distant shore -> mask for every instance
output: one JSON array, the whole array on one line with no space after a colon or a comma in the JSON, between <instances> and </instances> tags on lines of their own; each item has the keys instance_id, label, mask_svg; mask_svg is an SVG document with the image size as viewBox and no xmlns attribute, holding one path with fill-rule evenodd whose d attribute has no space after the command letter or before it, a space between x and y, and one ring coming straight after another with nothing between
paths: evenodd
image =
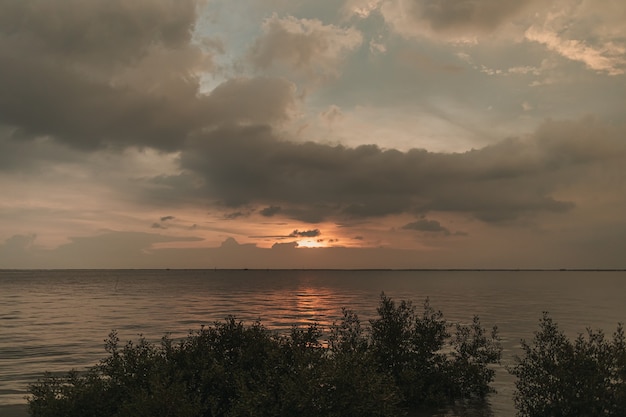
<instances>
[{"instance_id":1,"label":"distant shore","mask_svg":"<svg viewBox=\"0 0 626 417\"><path fill-rule=\"evenodd\" d=\"M0 272L22 271L20 272L33 271L171 271L278 271L358 271L411 272L411 271L418 272L626 272L626 268L0 268Z\"/></svg>"}]
</instances>

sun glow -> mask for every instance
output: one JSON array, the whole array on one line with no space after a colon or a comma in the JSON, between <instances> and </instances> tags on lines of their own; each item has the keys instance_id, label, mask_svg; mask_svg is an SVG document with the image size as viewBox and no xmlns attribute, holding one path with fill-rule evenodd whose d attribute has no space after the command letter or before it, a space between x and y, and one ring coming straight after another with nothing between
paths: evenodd
<instances>
[{"instance_id":1,"label":"sun glow","mask_svg":"<svg viewBox=\"0 0 626 417\"><path fill-rule=\"evenodd\" d=\"M327 246L326 242L322 240L310 239L302 239L304 240L299 240L297 241L298 247L303 248L318 248L327 247Z\"/></svg>"}]
</instances>

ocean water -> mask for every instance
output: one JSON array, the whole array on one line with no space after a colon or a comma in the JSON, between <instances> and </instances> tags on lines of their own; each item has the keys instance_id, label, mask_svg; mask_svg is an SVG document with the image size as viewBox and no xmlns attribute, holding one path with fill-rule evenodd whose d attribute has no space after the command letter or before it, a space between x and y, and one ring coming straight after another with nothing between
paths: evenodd
<instances>
[{"instance_id":1,"label":"ocean water","mask_svg":"<svg viewBox=\"0 0 626 417\"><path fill-rule=\"evenodd\" d=\"M513 416L514 379L504 369L520 351L520 339L531 339L543 312L548 311L560 328L573 337L589 328L602 329L610 335L620 322L626 322L626 272L616 271L325 271L193 270L87 270L0 271L0 416L25 415L26 388L46 371L58 372L89 367L105 356L104 340L114 328L123 341L137 338L139 334L156 341L168 332L173 337L182 337L201 326L232 315L247 322L259 319L265 326L279 331L316 322L326 327L341 316L341 307L347 307L358 313L363 322L375 316L381 292L397 300L410 300L419 307L425 298L451 322L469 322L477 314L485 327L498 326L504 350L502 364L498 369L494 386L498 392L489 397L490 408L449 411L447 416Z\"/></svg>"}]
</instances>

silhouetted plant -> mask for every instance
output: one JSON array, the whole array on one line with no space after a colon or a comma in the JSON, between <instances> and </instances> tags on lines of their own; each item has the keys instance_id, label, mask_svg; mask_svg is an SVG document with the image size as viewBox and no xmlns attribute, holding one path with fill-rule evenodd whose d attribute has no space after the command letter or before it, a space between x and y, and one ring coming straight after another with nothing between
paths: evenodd
<instances>
[{"instance_id":1,"label":"silhouetted plant","mask_svg":"<svg viewBox=\"0 0 626 417\"><path fill-rule=\"evenodd\" d=\"M488 366L500 362L501 351L496 328L487 336L487 332L481 326L479 320L476 316L470 326L456 324L453 336L449 332L450 326L443 317L442 313L433 309L426 298L421 315L416 313L414 308L410 302L402 301L398 304L382 294L378 312L379 318L371 321L372 335L372 354L381 371L389 373L401 391L404 404L409 408L441 406L458 400L484 398L491 390L490 385L496 372Z\"/></svg>"},{"instance_id":2,"label":"silhouetted plant","mask_svg":"<svg viewBox=\"0 0 626 417\"><path fill-rule=\"evenodd\" d=\"M588 330L586 336L579 335L572 343L545 312L539 324L539 329L531 342L522 341L523 356L516 358L517 362L509 371L517 378L516 384L515 403L519 416L526 417L595 416L626 416L626 344L623 327L619 325L611 340L607 339L602 331Z\"/></svg>"},{"instance_id":3,"label":"silhouetted plant","mask_svg":"<svg viewBox=\"0 0 626 417\"><path fill-rule=\"evenodd\" d=\"M271 333L259 321L247 326L233 317L202 328L176 343L165 336L159 344L152 344L141 337L137 343L129 342L122 346L116 333L111 333L105 344L108 356L95 366L82 373L72 372L62 377L49 374L30 386L29 408L33 417L111 417L134 416L184 417L341 416L398 416L406 409L434 405L442 405L462 398L485 397L494 373L487 367L499 360L500 351L495 335L488 336L476 318L471 326L458 326L452 339L442 314L431 308L426 300L423 314L417 315L410 303L402 301L397 305L383 294L378 311L380 318L370 321L371 329L363 329L356 314L344 309L342 319L331 326L327 341L321 341L322 331L316 324L305 328L292 328L288 334Z\"/></svg>"},{"instance_id":4,"label":"silhouetted plant","mask_svg":"<svg viewBox=\"0 0 626 417\"><path fill-rule=\"evenodd\" d=\"M381 372L373 357L370 347L370 341L357 315L350 310L342 309L343 316L341 322L332 324L328 340L328 351L330 371L325 382L325 396L328 403L326 408L328 416L376 416L399 415L401 411L400 407L401 393L392 377L386 373Z\"/></svg>"},{"instance_id":5,"label":"silhouetted plant","mask_svg":"<svg viewBox=\"0 0 626 417\"><path fill-rule=\"evenodd\" d=\"M501 350L496 326L488 333L481 325L478 317L474 317L473 322L469 325L455 324L455 331L451 344L453 348L451 365L451 373L452 377L450 388L454 391L452 396L467 398L475 397L482 398L494 390L489 386L495 376L495 370L490 365L500 362Z\"/></svg>"}]
</instances>

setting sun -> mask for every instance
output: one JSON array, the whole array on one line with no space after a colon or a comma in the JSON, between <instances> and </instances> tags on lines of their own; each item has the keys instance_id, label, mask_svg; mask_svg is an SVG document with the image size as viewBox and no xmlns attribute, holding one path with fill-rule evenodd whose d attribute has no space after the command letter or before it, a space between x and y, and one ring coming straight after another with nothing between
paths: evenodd
<instances>
[{"instance_id":1,"label":"setting sun","mask_svg":"<svg viewBox=\"0 0 626 417\"><path fill-rule=\"evenodd\" d=\"M309 239L303 239L305 240L301 240L297 241L298 247L301 248L321 248L326 247L328 246L325 241L321 240Z\"/></svg>"}]
</instances>

